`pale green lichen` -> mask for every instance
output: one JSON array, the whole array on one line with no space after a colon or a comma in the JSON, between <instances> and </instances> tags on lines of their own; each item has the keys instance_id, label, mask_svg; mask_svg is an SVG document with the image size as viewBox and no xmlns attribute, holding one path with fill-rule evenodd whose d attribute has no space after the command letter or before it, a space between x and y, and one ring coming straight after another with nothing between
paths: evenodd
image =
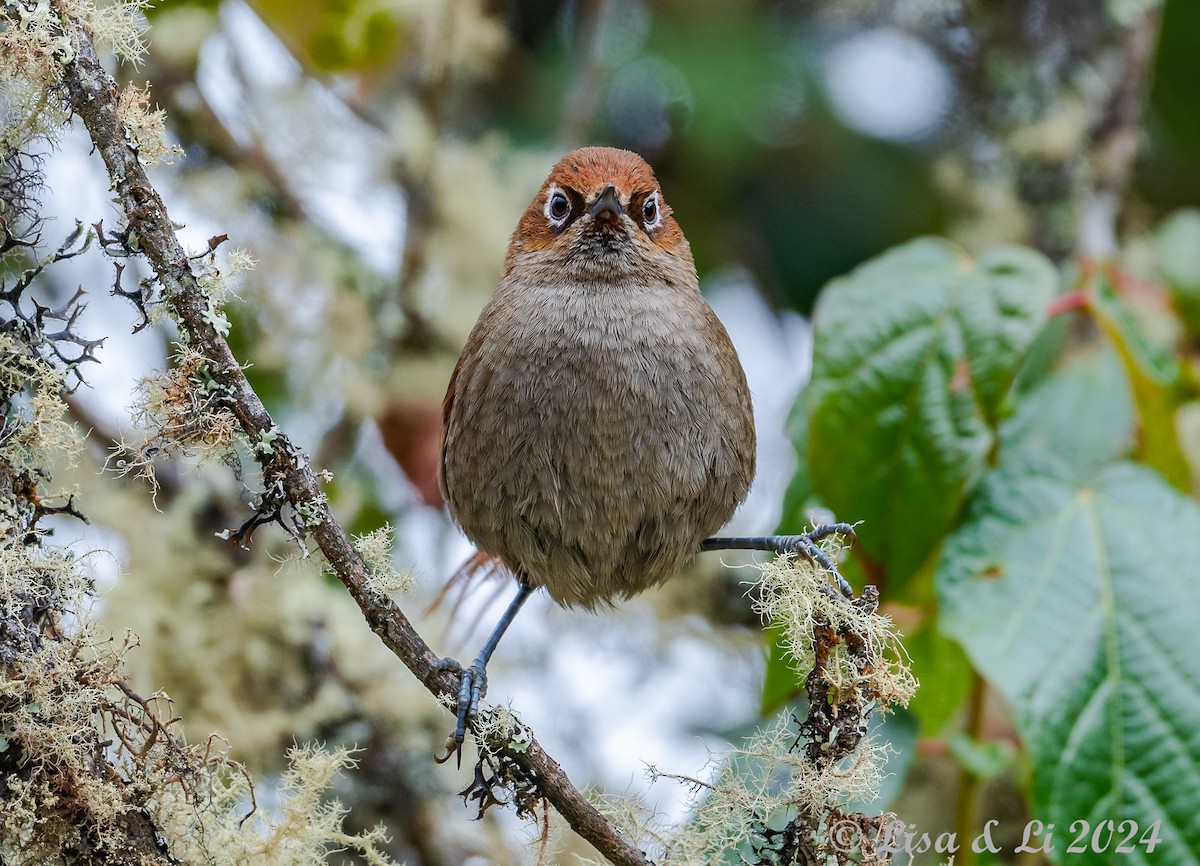
<instances>
[{"instance_id":1,"label":"pale green lichen","mask_svg":"<svg viewBox=\"0 0 1200 866\"><path fill-rule=\"evenodd\" d=\"M372 532L354 538L353 546L362 558L369 571L368 588L377 598L388 598L394 593L408 593L412 591L415 581L411 571L397 569L394 564L394 531L389 523Z\"/></svg>"},{"instance_id":2,"label":"pale green lichen","mask_svg":"<svg viewBox=\"0 0 1200 866\"><path fill-rule=\"evenodd\" d=\"M0 394L13 403L13 417L8 419L0 439L0 459L19 470L30 470L43 465L49 455L56 455L58 465L74 466L82 447L79 432L74 424L66 420L66 410L60 396L65 386L65 374L46 360L29 351L9 334L0 334Z\"/></svg>"},{"instance_id":3,"label":"pale green lichen","mask_svg":"<svg viewBox=\"0 0 1200 866\"><path fill-rule=\"evenodd\" d=\"M227 317L217 304L210 298L202 315L202 319L222 337L227 337L231 329L231 324Z\"/></svg>"},{"instance_id":4,"label":"pale green lichen","mask_svg":"<svg viewBox=\"0 0 1200 866\"><path fill-rule=\"evenodd\" d=\"M845 642L837 642L828 648L829 660L823 674L834 688L833 702L859 701L863 693L877 694L882 711L894 704L906 705L918 686L908 665L908 658L891 619L875 611L865 612L838 595L827 593L828 575L806 560L793 557L781 557L754 565L760 572L755 609L765 621L782 628L784 645L798 674L804 676L814 665L813 623L818 620L827 623L834 631L847 630L865 639L876 663L866 674L860 673ZM829 551L836 558L837 550L831 547Z\"/></svg>"},{"instance_id":5,"label":"pale green lichen","mask_svg":"<svg viewBox=\"0 0 1200 866\"><path fill-rule=\"evenodd\" d=\"M783 718L753 736L744 745L721 756L712 783L672 776L668 777L692 786L693 811L687 824L670 836L658 861L664 866L699 866L720 860L722 856L750 844L749 829L798 812L822 813L834 804L858 797L870 798L881 783L886 748L874 742L864 742L851 760L824 768L812 764L801 750L792 750L797 735L789 719ZM664 776L651 768L652 779Z\"/></svg>"},{"instance_id":6,"label":"pale green lichen","mask_svg":"<svg viewBox=\"0 0 1200 866\"><path fill-rule=\"evenodd\" d=\"M270 456L273 450L274 442L278 439L282 432L277 425L267 430L260 433L258 441L253 445L253 450L256 455L265 457Z\"/></svg>"},{"instance_id":7,"label":"pale green lichen","mask_svg":"<svg viewBox=\"0 0 1200 866\"><path fill-rule=\"evenodd\" d=\"M127 665L139 641L131 634L114 641L100 631L91 614L91 586L81 562L66 551L18 546L0 550L0 671L0 765L4 778L0 799L0 861L13 866L58 866L83 843L102 857L126 851L129 842L123 816L142 807L173 859L186 866L292 866L324 864L330 848L355 850L366 863L382 866L390 862L379 850L385 838L380 828L353 835L341 829L346 810L327 796L337 774L354 764L348 751L296 748L288 755L289 765L275 786L281 796L276 804L247 816L256 795L248 773L225 756L224 746L215 738L194 746L185 743L170 700L161 693L142 700L127 687Z\"/></svg>"},{"instance_id":8,"label":"pale green lichen","mask_svg":"<svg viewBox=\"0 0 1200 866\"><path fill-rule=\"evenodd\" d=\"M105 46L120 60L138 68L146 52L145 36L149 29L145 19L144 11L154 5L153 0L110 0L100 3L71 0L70 6L75 8L74 16L84 18L89 22L93 37L99 44Z\"/></svg>"},{"instance_id":9,"label":"pale green lichen","mask_svg":"<svg viewBox=\"0 0 1200 866\"><path fill-rule=\"evenodd\" d=\"M18 150L40 137L55 138L68 121L70 112L61 87L65 66L76 58L77 48L63 25L65 19L74 19L88 27L97 43L110 49L119 60L136 64L144 52L143 35L146 29L142 12L149 4L147 0L120 0L102 5L86 0L7 0L0 12L5 25L0 31L0 101L4 105L5 124L0 142L5 149Z\"/></svg>"},{"instance_id":10,"label":"pale green lichen","mask_svg":"<svg viewBox=\"0 0 1200 866\"><path fill-rule=\"evenodd\" d=\"M153 524L154 532L130 533L127 572L106 595L104 614L110 625L156 636L154 653L137 653L128 666L134 681L163 685L187 711L182 724L194 739L214 730L231 733L232 752L256 774L279 772L278 743L311 739L351 718L379 718L381 727L392 731L408 725L417 712L441 713L434 704L418 699L424 690L369 629L363 627L361 612L347 594L328 580L317 557L301 558L295 545L282 537L256 536L254 548L282 558L254 557L213 542L207 527L196 527L195 514L227 478L219 467L210 467L191 476L188 493L170 500L158 514L132 489L104 491L106 508L97 510L97 522L108 522L118 531L124 523Z\"/></svg>"},{"instance_id":11,"label":"pale green lichen","mask_svg":"<svg viewBox=\"0 0 1200 866\"><path fill-rule=\"evenodd\" d=\"M328 514L328 503L326 495L321 493L311 499L295 503L294 508L297 517L301 525L306 529L315 529L324 523Z\"/></svg>"},{"instance_id":12,"label":"pale green lichen","mask_svg":"<svg viewBox=\"0 0 1200 866\"><path fill-rule=\"evenodd\" d=\"M515 751L526 752L532 741L532 735L528 728L523 724L509 706L488 706L481 711L473 725L476 740L482 749L489 750L492 744L502 744L507 747L512 745L515 740L520 747Z\"/></svg>"},{"instance_id":13,"label":"pale green lichen","mask_svg":"<svg viewBox=\"0 0 1200 866\"><path fill-rule=\"evenodd\" d=\"M131 85L122 89L118 100L117 113L124 127L127 137L143 164L152 165L170 161L184 152L180 147L166 143L165 112L159 109L150 110L149 86L140 89Z\"/></svg>"},{"instance_id":14,"label":"pale green lichen","mask_svg":"<svg viewBox=\"0 0 1200 866\"><path fill-rule=\"evenodd\" d=\"M257 266L257 261L247 250L240 248L235 248L229 253L228 258L229 276L231 279L236 276L246 272L253 271Z\"/></svg>"},{"instance_id":15,"label":"pale green lichen","mask_svg":"<svg viewBox=\"0 0 1200 866\"><path fill-rule=\"evenodd\" d=\"M212 376L212 362L187 344L178 344L172 366L157 376L139 381L131 416L144 432L141 442L122 443L108 462L108 467L122 473L144 478L154 484L153 461L158 458L187 457L201 464L225 456L244 438L239 423L229 408L225 388Z\"/></svg>"},{"instance_id":16,"label":"pale green lichen","mask_svg":"<svg viewBox=\"0 0 1200 866\"><path fill-rule=\"evenodd\" d=\"M389 866L394 862L379 850L388 840L382 826L357 834L346 833L341 827L347 811L337 800L327 797L337 775L355 764L350 751L341 749L327 751L310 747L295 747L288 752L288 766L276 786L282 798L274 808L258 810L246 820L246 804L253 795L248 777L242 773L226 773L212 781L207 808L198 809L182 795L177 787L165 788L151 802L152 812L167 839L172 855L183 863L211 866L250 866L254 864L275 864L291 866L324 866L331 848L354 851L369 866Z\"/></svg>"},{"instance_id":17,"label":"pale green lichen","mask_svg":"<svg viewBox=\"0 0 1200 866\"><path fill-rule=\"evenodd\" d=\"M74 47L64 31L48 0L18 0L6 3L3 14L6 25L0 32L0 99L3 103L5 119L2 143L6 149L17 150L39 136L54 136L69 118L69 110L58 87L61 81L63 65L74 57Z\"/></svg>"},{"instance_id":18,"label":"pale green lichen","mask_svg":"<svg viewBox=\"0 0 1200 866\"><path fill-rule=\"evenodd\" d=\"M637 797L599 798L598 808L663 866L701 866L738 857L764 841L754 830L800 817L802 825L817 828L827 815L852 799L868 801L878 792L889 746L864 738L853 752L841 760L811 759L799 740L790 714L784 714L740 745L713 757L709 781L649 769L651 780L669 779L687 786L692 811L685 823L672 827ZM806 559L785 556L748 566L758 571L756 609L766 620L782 629L786 646L801 682L814 666L814 624L827 623L831 634L844 629L863 638L873 662L866 670L849 655L844 641L833 641L824 647L826 662L823 673L830 686L829 701L861 718L869 712L907 703L917 686L890 618L851 604L839 594L829 592L829 575ZM830 539L825 550L836 558L836 542Z\"/></svg>"}]
</instances>

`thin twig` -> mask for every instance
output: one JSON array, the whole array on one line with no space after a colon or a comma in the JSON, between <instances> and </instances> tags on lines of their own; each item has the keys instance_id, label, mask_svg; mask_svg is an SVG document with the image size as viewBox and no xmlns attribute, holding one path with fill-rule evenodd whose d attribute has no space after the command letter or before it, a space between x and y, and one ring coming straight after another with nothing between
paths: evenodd
<instances>
[{"instance_id":1,"label":"thin twig","mask_svg":"<svg viewBox=\"0 0 1200 866\"><path fill-rule=\"evenodd\" d=\"M250 442L270 444L255 450L267 484L281 484L291 505L316 515L305 526L364 615L369 626L436 698L457 694L458 678L438 666L438 659L401 610L369 589L367 568L328 507L308 457L281 433L248 381L230 347L206 316L209 302L176 235L166 208L127 140L117 109L118 85L100 64L89 32L59 4L61 18L69 27L78 53L65 72L64 80L73 108L86 127L96 151L101 155L129 228L157 275L165 300L180 325L183 339L212 362L211 374L228 395L228 405ZM620 834L571 783L563 768L533 739L520 752L499 741L488 745L520 767L576 832L616 865L647 866L645 855Z\"/></svg>"}]
</instances>

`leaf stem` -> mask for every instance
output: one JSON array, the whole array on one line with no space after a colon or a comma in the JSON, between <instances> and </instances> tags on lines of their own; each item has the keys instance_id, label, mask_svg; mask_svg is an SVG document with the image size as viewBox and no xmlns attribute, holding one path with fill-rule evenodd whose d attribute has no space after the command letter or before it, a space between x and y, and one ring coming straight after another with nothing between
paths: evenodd
<instances>
[{"instance_id":1,"label":"leaf stem","mask_svg":"<svg viewBox=\"0 0 1200 866\"><path fill-rule=\"evenodd\" d=\"M960 766L960 780L955 810L955 835L960 844L955 866L975 866L978 857L969 844L964 844L964 840L971 840L978 824L979 779L967 766ZM973 671L972 684L967 707L967 716L964 726L965 732L973 743L981 737L987 684L978 671Z\"/></svg>"}]
</instances>

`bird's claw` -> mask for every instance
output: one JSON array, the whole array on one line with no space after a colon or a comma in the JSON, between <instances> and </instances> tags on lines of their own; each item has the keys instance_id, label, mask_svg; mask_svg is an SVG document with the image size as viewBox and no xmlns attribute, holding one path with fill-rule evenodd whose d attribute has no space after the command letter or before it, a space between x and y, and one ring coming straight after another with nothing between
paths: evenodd
<instances>
[{"instance_id":1,"label":"bird's claw","mask_svg":"<svg viewBox=\"0 0 1200 866\"><path fill-rule=\"evenodd\" d=\"M809 532L796 535L778 537L780 552L796 553L815 563L833 576L842 594L849 599L854 597L853 589L841 574L833 560L820 546L819 542L826 538L836 535L845 537L852 543L857 539L853 525L846 523L834 523L816 526Z\"/></svg>"},{"instance_id":2,"label":"bird's claw","mask_svg":"<svg viewBox=\"0 0 1200 866\"><path fill-rule=\"evenodd\" d=\"M434 756L435 763L442 764L449 760L452 755L459 753L459 765L461 768L461 753L459 748L459 744L455 742L453 735L448 735L444 744L444 749L442 753Z\"/></svg>"},{"instance_id":3,"label":"bird's claw","mask_svg":"<svg viewBox=\"0 0 1200 866\"><path fill-rule=\"evenodd\" d=\"M449 671L460 676L460 682L457 700L457 720L455 730L445 741L443 754L434 757L436 763L444 763L457 752L459 765L461 767L461 748L469 722L477 715L480 701L486 692L487 684L486 668L477 662L464 669L459 662L452 658L441 658L436 666L439 671Z\"/></svg>"}]
</instances>

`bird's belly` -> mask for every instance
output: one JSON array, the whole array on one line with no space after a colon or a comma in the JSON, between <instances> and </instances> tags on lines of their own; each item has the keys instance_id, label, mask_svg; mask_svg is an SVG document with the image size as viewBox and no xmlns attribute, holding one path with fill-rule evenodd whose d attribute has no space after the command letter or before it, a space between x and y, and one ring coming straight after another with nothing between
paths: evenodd
<instances>
[{"instance_id":1,"label":"bird's belly","mask_svg":"<svg viewBox=\"0 0 1200 866\"><path fill-rule=\"evenodd\" d=\"M458 386L444 469L453 511L468 537L565 603L589 606L634 594L671 576L698 550L699 542L726 521L746 491L745 460L736 450L754 447L729 416L728 404L744 392L744 383L722 380L719 368L703 358L709 347L688 344L677 332L631 334L629 319L610 324L590 318L585 326L552 331L554 322L543 322L529 341L482 347L478 363ZM528 351L528 345L554 346L556 351Z\"/></svg>"}]
</instances>

